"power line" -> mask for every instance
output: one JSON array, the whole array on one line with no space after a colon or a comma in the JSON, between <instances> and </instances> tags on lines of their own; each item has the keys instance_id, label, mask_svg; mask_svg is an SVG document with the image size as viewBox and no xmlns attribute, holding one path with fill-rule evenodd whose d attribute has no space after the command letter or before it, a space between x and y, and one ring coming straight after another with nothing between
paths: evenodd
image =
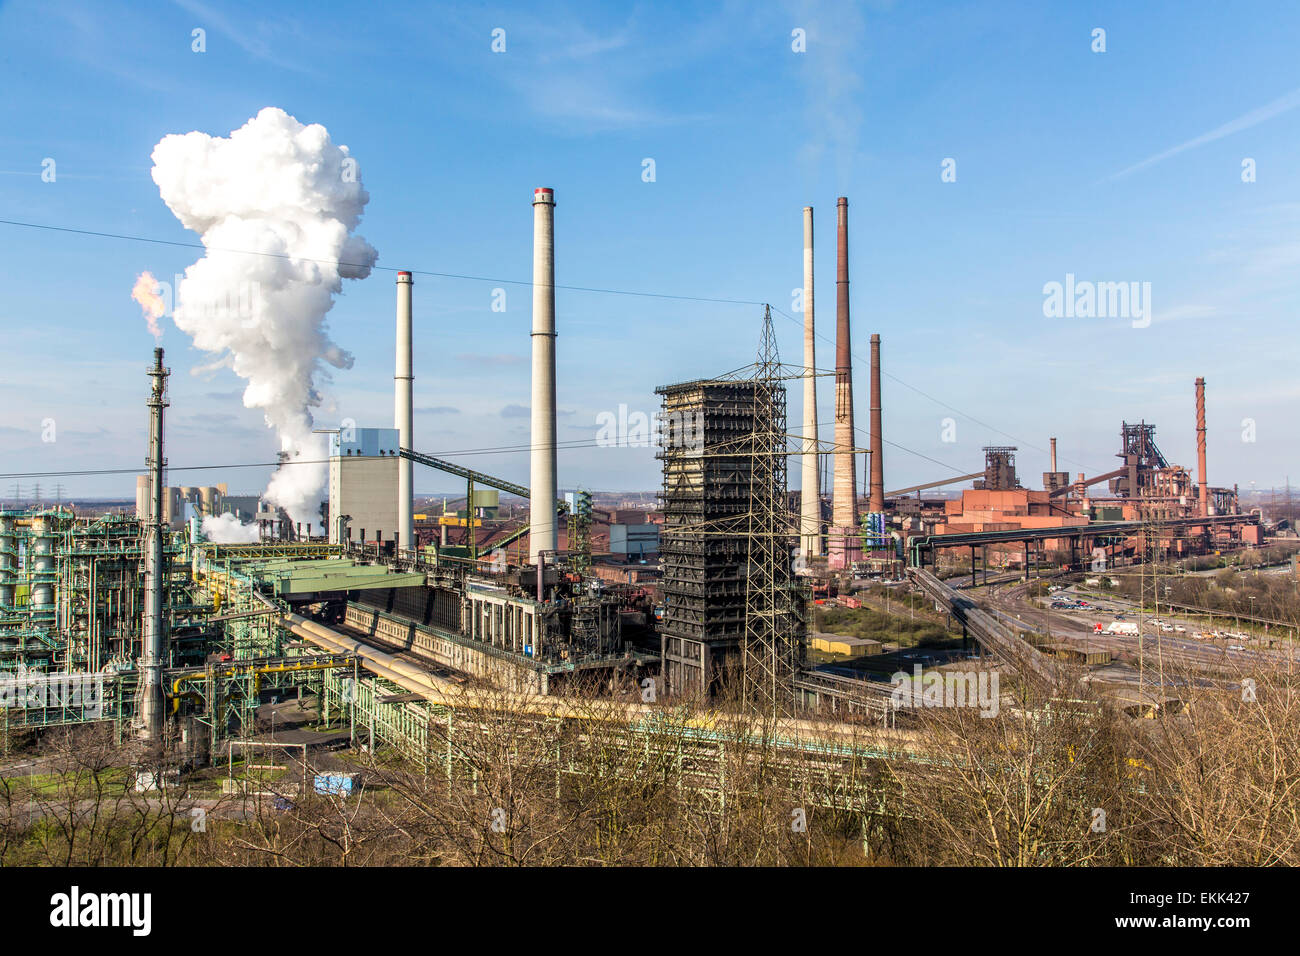
<instances>
[{"instance_id":1,"label":"power line","mask_svg":"<svg viewBox=\"0 0 1300 956\"><path fill-rule=\"evenodd\" d=\"M104 238L216 252L313 262L324 264L391 272L406 271L416 275L471 281L491 282L508 285L533 286L532 281L453 273L342 262L336 259L315 259L282 253L207 247L201 243L187 242L13 220L0 219L0 225L5 225L99 238ZM555 289L569 291L708 303L758 306L769 304L753 300L673 294L556 284ZM892 374L882 370L882 374L901 385L980 426L1035 450L1046 453L1044 449L984 422L967 412L940 400ZM881 437L884 443L956 472L961 470ZM224 466L198 466L170 470L196 470L215 467L264 467L259 464ZM112 472L81 472L47 473L51 476L130 472L134 469ZM802 327L803 323L777 307L771 306L775 312ZM816 337L833 345L833 340L821 332L815 332ZM859 362L868 362L860 354L852 353ZM1083 463L1059 456L1089 470Z\"/></svg>"},{"instance_id":2,"label":"power line","mask_svg":"<svg viewBox=\"0 0 1300 956\"><path fill-rule=\"evenodd\" d=\"M212 247L197 243L79 229L69 227L0 219L0 224L99 238L105 238L216 252L309 262L377 271L406 272L421 276L497 283L507 285L533 286L533 281L452 273L345 262L337 259L313 258L280 253ZM766 304L758 301L686 295L556 284L554 288L558 290L711 303L760 306Z\"/></svg>"},{"instance_id":3,"label":"power line","mask_svg":"<svg viewBox=\"0 0 1300 956\"><path fill-rule=\"evenodd\" d=\"M882 375L951 411L955 412L969 421L1014 441L1019 445L1048 454L1048 450L1010 434L983 421L963 410L942 401L882 369ZM1093 473L1099 473L1101 469L1094 469L1083 463L1058 454L1059 459L1076 464ZM773 310L803 328L803 322L772 305ZM815 330L814 336L834 346L834 341L823 333ZM851 353L852 357L865 364L869 364L869 360L856 353Z\"/></svg>"}]
</instances>

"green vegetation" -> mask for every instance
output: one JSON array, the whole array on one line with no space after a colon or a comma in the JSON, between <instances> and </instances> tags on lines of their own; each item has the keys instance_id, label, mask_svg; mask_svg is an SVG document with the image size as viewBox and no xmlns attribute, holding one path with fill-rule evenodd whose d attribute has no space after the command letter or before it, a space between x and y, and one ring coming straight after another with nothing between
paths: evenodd
<instances>
[{"instance_id":1,"label":"green vegetation","mask_svg":"<svg viewBox=\"0 0 1300 956\"><path fill-rule=\"evenodd\" d=\"M948 640L950 636L945 627L928 620L911 620L906 616L887 615L866 607L855 609L834 606L817 609L816 626L818 630L829 633L876 640L885 644L896 643L901 647L937 644Z\"/></svg>"},{"instance_id":2,"label":"green vegetation","mask_svg":"<svg viewBox=\"0 0 1300 956\"><path fill-rule=\"evenodd\" d=\"M1213 575L1179 576L1130 571L1119 577L1118 593L1126 598L1150 608L1156 605L1178 604L1186 605L1228 617L1236 615L1255 616L1293 626L1300 626L1300 591L1292 575L1223 568Z\"/></svg>"}]
</instances>

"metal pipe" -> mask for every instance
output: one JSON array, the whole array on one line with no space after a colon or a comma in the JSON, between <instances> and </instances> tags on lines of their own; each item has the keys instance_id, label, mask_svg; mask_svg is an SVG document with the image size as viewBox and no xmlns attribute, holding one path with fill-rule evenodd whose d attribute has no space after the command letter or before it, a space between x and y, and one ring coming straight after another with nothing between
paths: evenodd
<instances>
[{"instance_id":1,"label":"metal pipe","mask_svg":"<svg viewBox=\"0 0 1300 956\"><path fill-rule=\"evenodd\" d=\"M870 425L871 454L870 461L870 488L869 509L873 512L883 512L885 507L883 471L883 451L880 344L881 338L879 334L872 334L870 341L870 390L871 394Z\"/></svg>"},{"instance_id":2,"label":"metal pipe","mask_svg":"<svg viewBox=\"0 0 1300 956\"><path fill-rule=\"evenodd\" d=\"M1205 397L1205 379L1199 376L1195 381L1198 472L1201 516L1210 516L1211 510L1208 495L1208 488L1206 464L1207 453Z\"/></svg>"},{"instance_id":3,"label":"metal pipe","mask_svg":"<svg viewBox=\"0 0 1300 956\"><path fill-rule=\"evenodd\" d=\"M144 641L141 669L141 717L142 733L146 738L156 741L161 739L164 719L163 704L162 671L165 661L166 639L163 608L164 592L163 544L164 530L163 518L164 410L168 405L165 394L168 371L163 365L163 348L154 348L155 364L147 371L151 380L150 411L150 447L146 463L149 471L151 512L146 523Z\"/></svg>"},{"instance_id":4,"label":"metal pipe","mask_svg":"<svg viewBox=\"0 0 1300 956\"><path fill-rule=\"evenodd\" d=\"M820 493L818 477L818 437L815 354L814 265L814 220L813 207L807 205L803 210L803 285L804 325L804 364L805 370L803 396L804 413L801 494L801 553L806 558L818 556L823 552L820 525Z\"/></svg>"},{"instance_id":5,"label":"metal pipe","mask_svg":"<svg viewBox=\"0 0 1300 956\"><path fill-rule=\"evenodd\" d=\"M558 549L557 509L556 390L554 266L554 196L551 188L537 188L534 194L534 252L533 263L531 444L530 469L530 563L538 563L540 553Z\"/></svg>"},{"instance_id":6,"label":"metal pipe","mask_svg":"<svg viewBox=\"0 0 1300 956\"><path fill-rule=\"evenodd\" d=\"M400 659L342 633L293 613L280 616L280 623L293 633L334 653L355 655L366 669L433 703L455 708L506 710L550 717L573 717L612 723L629 723L638 728L659 711L656 706L605 699L595 700L542 695L462 685L439 677L419 665ZM861 724L813 719L783 719L775 729L778 742L789 744L833 738L861 742L864 734ZM717 713L703 713L686 719L687 732L716 732L721 722ZM895 746L916 747L910 736L892 735L886 738Z\"/></svg>"},{"instance_id":7,"label":"metal pipe","mask_svg":"<svg viewBox=\"0 0 1300 956\"><path fill-rule=\"evenodd\" d=\"M402 271L397 274L395 401L394 427L399 430L399 448L413 449L413 388L412 277L410 272ZM408 548L413 547L414 537L413 502L413 461L402 456L398 463L398 524L396 540Z\"/></svg>"}]
</instances>

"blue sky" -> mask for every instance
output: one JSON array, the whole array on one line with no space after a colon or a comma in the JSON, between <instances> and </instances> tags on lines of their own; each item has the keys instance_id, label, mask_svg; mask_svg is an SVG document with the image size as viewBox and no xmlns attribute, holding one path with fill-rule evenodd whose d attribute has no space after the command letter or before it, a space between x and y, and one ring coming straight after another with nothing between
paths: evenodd
<instances>
[{"instance_id":1,"label":"blue sky","mask_svg":"<svg viewBox=\"0 0 1300 956\"><path fill-rule=\"evenodd\" d=\"M359 230L380 252L380 266L528 281L533 187L555 188L558 284L773 303L786 314L801 277L801 207L817 209L819 366L833 365L835 197L848 195L858 423L867 423L867 337L883 335L886 485L893 487L978 469L983 444L1015 444L1024 483L1038 487L1050 435L1059 437L1062 467L1091 474L1113 467L1121 419L1154 421L1166 457L1194 468L1193 378L1207 377L1211 484L1298 481L1294 315L1300 296L1300 59L1300 6L1258 3L903 3L458 5L179 3L168 4L0 2L0 219L192 243L149 177L151 149L165 134L195 130L226 136L267 105L322 125L357 158L371 200ZM0 300L6 370L0 380L0 441L10 473L142 466L145 451L145 370L154 343L128 293L140 270L168 278L193 262L199 251L0 225L6 270ZM655 410L654 386L723 372L753 361L760 307L560 290L558 294L560 441L594 440L601 411ZM416 276L416 447L440 454L527 444L529 294L526 285ZM191 375L206 359L165 319L171 390L168 458L174 466L267 461L278 446L230 371ZM357 362L325 383L317 422L391 425L393 273L348 283L329 316L331 335ZM1150 284L1154 321L1140 329L1124 318L1046 318L1043 286L1066 278ZM656 489L660 473L649 448L578 448L560 453L560 484L604 490ZM126 477L54 477L71 497L134 493ZM467 465L526 482L527 455L513 451L462 456ZM234 491L260 491L266 470L175 473L173 484L226 480ZM800 324L776 317L783 358L801 362ZM455 489L456 482L420 471L417 491ZM819 421L831 419L830 388L821 386ZM206 53L191 52L193 28L206 29ZM506 312L490 310L495 287L506 288ZM57 181L41 181L44 158L57 161ZM491 52L493 29L505 29L506 52ZM944 159L956 160L956 182L940 181ZM791 427L800 421L801 390L790 397ZM792 51L793 29L806 31L806 53ZM41 441L43 420L55 420L57 441ZM1243 159L1255 160L1256 182L1242 182ZM1106 52L1093 52L1093 29L1105 29ZM643 159L655 160L655 182L642 181Z\"/></svg>"}]
</instances>

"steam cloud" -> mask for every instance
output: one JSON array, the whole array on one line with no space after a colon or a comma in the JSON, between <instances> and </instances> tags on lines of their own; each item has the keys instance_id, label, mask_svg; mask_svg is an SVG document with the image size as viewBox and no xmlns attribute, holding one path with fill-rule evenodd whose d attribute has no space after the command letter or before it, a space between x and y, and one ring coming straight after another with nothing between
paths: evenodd
<instances>
[{"instance_id":1,"label":"steam cloud","mask_svg":"<svg viewBox=\"0 0 1300 956\"><path fill-rule=\"evenodd\" d=\"M257 523L242 524L233 514L225 513L220 515L204 517L201 524L201 532L211 542L221 544L256 543L259 539L259 529Z\"/></svg>"},{"instance_id":2,"label":"steam cloud","mask_svg":"<svg viewBox=\"0 0 1300 956\"><path fill-rule=\"evenodd\" d=\"M312 434L312 409L321 403L315 380L329 378L326 367L351 368L354 358L330 339L325 319L345 278L366 278L379 254L367 241L353 234L369 198L347 146L335 146L323 125L303 125L279 108L267 107L226 139L197 132L165 136L153 150L153 178L165 203L185 227L200 234L206 254L184 272L173 317L176 326L191 336L196 347L218 357L196 372L227 366L248 383L243 397L245 407L262 409L267 426L277 429L282 451L309 463L327 457L323 436ZM266 497L287 510L295 522L320 521L316 508L328 467L323 463L283 466L272 475Z\"/></svg>"}]
</instances>

